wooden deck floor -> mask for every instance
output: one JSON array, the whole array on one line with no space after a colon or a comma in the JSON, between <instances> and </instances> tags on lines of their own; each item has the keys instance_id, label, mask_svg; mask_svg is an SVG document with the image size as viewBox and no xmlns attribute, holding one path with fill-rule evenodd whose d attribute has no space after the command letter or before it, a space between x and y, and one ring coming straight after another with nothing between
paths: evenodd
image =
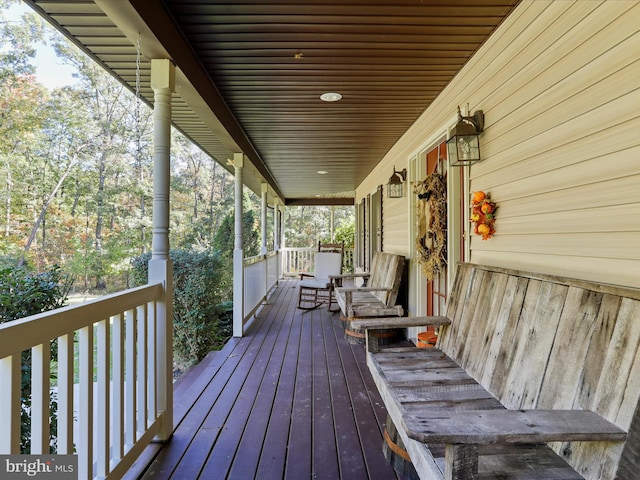
<instances>
[{"instance_id":1,"label":"wooden deck floor","mask_svg":"<svg viewBox=\"0 0 640 480\"><path fill-rule=\"evenodd\" d=\"M215 352L175 384L175 434L170 442L155 452L149 451L145 456L157 455L144 474L144 479L313 479L398 479L382 454L383 431L386 411L366 366L364 347L350 345L344 341L338 313L331 314L323 307L306 312L296 308L297 284L294 280L284 280L259 314L257 320L244 338L231 340L221 352Z\"/></svg>"}]
</instances>

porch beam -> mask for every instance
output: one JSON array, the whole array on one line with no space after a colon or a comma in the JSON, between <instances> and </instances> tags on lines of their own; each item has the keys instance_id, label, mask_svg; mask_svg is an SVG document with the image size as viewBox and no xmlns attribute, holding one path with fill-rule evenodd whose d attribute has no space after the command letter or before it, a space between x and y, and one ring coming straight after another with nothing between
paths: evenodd
<instances>
[{"instance_id":1,"label":"porch beam","mask_svg":"<svg viewBox=\"0 0 640 480\"><path fill-rule=\"evenodd\" d=\"M152 257L149 263L149 283L160 283L164 284L164 297L156 303L157 377L156 388L157 396L156 407L161 414L162 426L156 440L167 441L173 432L173 271L169 253L170 177L171 119L171 95L175 88L175 67L169 59L151 59L151 83L154 93L154 109L153 113L154 131L153 220Z\"/></svg>"},{"instance_id":2,"label":"porch beam","mask_svg":"<svg viewBox=\"0 0 640 480\"><path fill-rule=\"evenodd\" d=\"M235 232L234 244L233 265L233 337L242 337L244 330L243 326L244 322L244 266L243 243L242 227L243 223L243 183L244 153L235 153L233 160L235 184L234 230Z\"/></svg>"},{"instance_id":3,"label":"porch beam","mask_svg":"<svg viewBox=\"0 0 640 480\"><path fill-rule=\"evenodd\" d=\"M285 204L287 206L329 206L333 205L338 206L351 206L355 205L355 201L353 197L347 198L328 197L326 198L287 198Z\"/></svg>"}]
</instances>

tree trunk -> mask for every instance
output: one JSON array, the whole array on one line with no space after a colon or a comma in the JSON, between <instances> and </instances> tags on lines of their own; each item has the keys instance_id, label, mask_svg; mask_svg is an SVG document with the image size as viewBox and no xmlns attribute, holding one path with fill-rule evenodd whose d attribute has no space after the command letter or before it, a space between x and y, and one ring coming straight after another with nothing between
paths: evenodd
<instances>
[{"instance_id":1,"label":"tree trunk","mask_svg":"<svg viewBox=\"0 0 640 480\"><path fill-rule=\"evenodd\" d=\"M103 249L103 242L102 233L104 222L104 218L105 214L104 209L104 196L106 173L106 154L103 152L100 159L99 170L98 189L96 201L97 216L96 223L94 245L97 255L98 263L96 266L96 279L95 288L99 290L106 288L106 283L103 276L103 263L102 259Z\"/></svg>"},{"instance_id":2,"label":"tree trunk","mask_svg":"<svg viewBox=\"0 0 640 480\"><path fill-rule=\"evenodd\" d=\"M75 183L75 190L74 199L71 211L71 217L75 217L76 215L77 208L79 203L80 193L80 187L79 180L80 179L76 178Z\"/></svg>"},{"instance_id":3,"label":"tree trunk","mask_svg":"<svg viewBox=\"0 0 640 480\"><path fill-rule=\"evenodd\" d=\"M5 202L5 224L4 235L9 236L11 232L10 224L11 218L11 212L12 190L13 184L11 172L12 171L8 170L7 177L7 196Z\"/></svg>"},{"instance_id":4,"label":"tree trunk","mask_svg":"<svg viewBox=\"0 0 640 480\"><path fill-rule=\"evenodd\" d=\"M25 246L23 254L19 260L18 266L23 266L25 262L25 257L29 250L36 236L41 223L43 222L46 212L53 200L56 194L70 173L78 158L79 153L85 147L80 147L76 153L72 157L69 161L68 165L55 186L46 199L31 231Z\"/></svg>"}]
</instances>

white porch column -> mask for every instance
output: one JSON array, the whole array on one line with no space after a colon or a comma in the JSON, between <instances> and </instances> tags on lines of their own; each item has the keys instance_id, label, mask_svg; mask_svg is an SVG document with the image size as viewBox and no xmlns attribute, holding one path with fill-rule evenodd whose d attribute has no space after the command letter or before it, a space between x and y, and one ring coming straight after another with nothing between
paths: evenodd
<instances>
[{"instance_id":1,"label":"white porch column","mask_svg":"<svg viewBox=\"0 0 640 480\"><path fill-rule=\"evenodd\" d=\"M280 248L280 201L276 198L274 201L274 214L273 223L274 251L278 251Z\"/></svg>"},{"instance_id":2,"label":"white porch column","mask_svg":"<svg viewBox=\"0 0 640 480\"><path fill-rule=\"evenodd\" d=\"M169 257L170 171L171 97L175 84L175 68L169 59L151 59L151 83L154 93L154 109L153 113L154 131L153 203L153 221L152 258L149 263L149 283L164 283L165 296L156 306L157 356L157 409L163 413L163 424L157 439L163 441L169 439L173 432L173 310L173 273L171 261Z\"/></svg>"},{"instance_id":3,"label":"white porch column","mask_svg":"<svg viewBox=\"0 0 640 480\"><path fill-rule=\"evenodd\" d=\"M261 245L260 254L265 255L267 252L267 207L268 209L267 201L268 183L261 183Z\"/></svg>"},{"instance_id":4,"label":"white porch column","mask_svg":"<svg viewBox=\"0 0 640 480\"><path fill-rule=\"evenodd\" d=\"M330 211L330 242L333 243L335 239L335 206L331 206Z\"/></svg>"},{"instance_id":5,"label":"white porch column","mask_svg":"<svg viewBox=\"0 0 640 480\"><path fill-rule=\"evenodd\" d=\"M233 337L243 337L244 309L244 294L243 239L242 231L243 217L243 177L244 157L244 153L235 153L233 161L235 172L235 208L234 212L235 226L235 235L233 261Z\"/></svg>"}]
</instances>

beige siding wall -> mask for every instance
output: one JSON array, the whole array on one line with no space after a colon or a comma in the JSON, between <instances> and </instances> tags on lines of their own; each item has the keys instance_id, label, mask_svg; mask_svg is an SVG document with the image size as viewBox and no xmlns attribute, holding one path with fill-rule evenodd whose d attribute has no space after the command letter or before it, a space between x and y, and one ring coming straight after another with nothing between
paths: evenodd
<instances>
[{"instance_id":1,"label":"beige siding wall","mask_svg":"<svg viewBox=\"0 0 640 480\"><path fill-rule=\"evenodd\" d=\"M383 249L387 252L407 255L408 251L406 242L407 236L407 231L409 227L408 220L408 212L407 199L412 197L407 193L404 198L396 199L387 197L387 192L385 187L383 202Z\"/></svg>"},{"instance_id":2,"label":"beige siding wall","mask_svg":"<svg viewBox=\"0 0 640 480\"><path fill-rule=\"evenodd\" d=\"M640 2L633 0L600 1L524 0L438 98L398 142L357 191L358 197L389 178L394 164L401 169L428 141L454 124L456 107L484 110L486 128L480 139L483 161L470 168L470 190L487 190L498 205L495 237L488 241L471 238L471 262L480 263L587 279L600 282L640 287L640 127ZM387 201L384 216L385 250L410 254L413 241L408 238L408 215L410 198Z\"/></svg>"}]
</instances>

